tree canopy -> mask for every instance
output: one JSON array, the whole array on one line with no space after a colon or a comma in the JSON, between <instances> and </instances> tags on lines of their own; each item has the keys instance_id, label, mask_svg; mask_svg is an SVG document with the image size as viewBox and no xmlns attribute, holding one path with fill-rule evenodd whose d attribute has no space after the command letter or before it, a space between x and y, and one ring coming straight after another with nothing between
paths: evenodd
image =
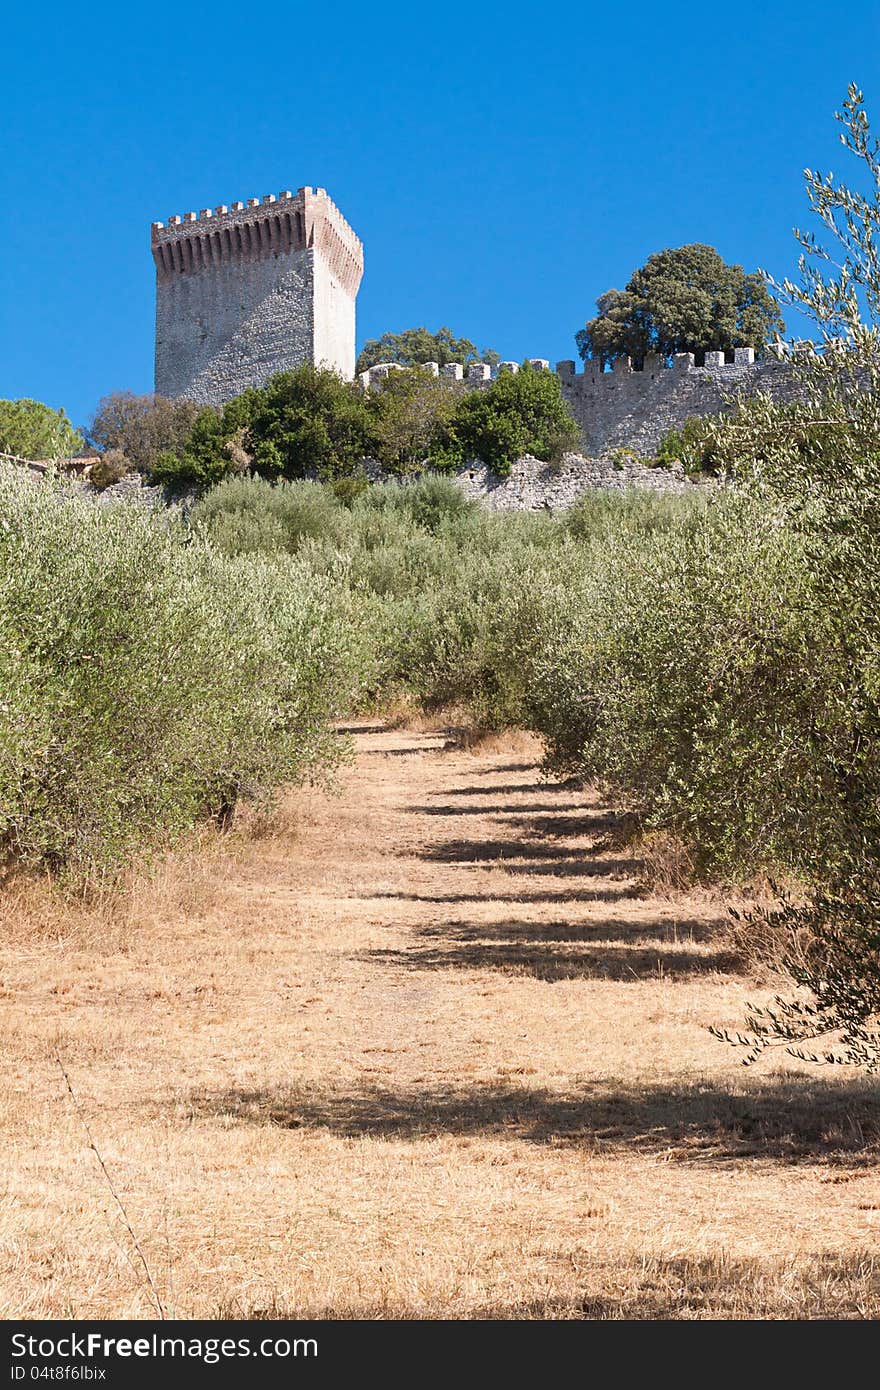
<instances>
[{"instance_id":1,"label":"tree canopy","mask_svg":"<svg viewBox=\"0 0 880 1390\"><path fill-rule=\"evenodd\" d=\"M98 405L88 431L89 440L102 451L120 452L132 467L148 473L155 467L160 453L165 450L177 450L183 446L191 434L195 420L203 408L186 399L173 400L154 394L139 394L123 391L104 396Z\"/></svg>"},{"instance_id":2,"label":"tree canopy","mask_svg":"<svg viewBox=\"0 0 880 1390\"><path fill-rule=\"evenodd\" d=\"M559 378L555 372L534 369L527 363L517 373L505 372L498 375L489 389L468 392L462 397L453 428L453 437L458 441L458 460L479 459L501 475L508 474L515 459L530 454L543 460L556 461L568 450L578 449L580 432L562 396Z\"/></svg>"},{"instance_id":3,"label":"tree canopy","mask_svg":"<svg viewBox=\"0 0 880 1390\"><path fill-rule=\"evenodd\" d=\"M70 422L63 409L56 410L35 400L25 398L16 400L0 400L0 452L28 459L57 459L74 455L83 447L83 439Z\"/></svg>"},{"instance_id":4,"label":"tree canopy","mask_svg":"<svg viewBox=\"0 0 880 1390\"><path fill-rule=\"evenodd\" d=\"M496 365L500 359L499 354L491 349L478 350L474 343L466 338L456 338L448 327L442 327L434 334L424 327L416 327L397 333L386 332L380 338L367 340L357 360L356 371L360 373L379 363L396 362L406 366L416 366L435 360L441 367L452 361L465 365L469 362L481 361Z\"/></svg>"},{"instance_id":5,"label":"tree canopy","mask_svg":"<svg viewBox=\"0 0 880 1390\"><path fill-rule=\"evenodd\" d=\"M631 277L624 290L611 289L597 299L598 314L575 336L581 358L592 358L607 362L628 354L639 367L649 352L665 357L682 352L702 353L708 350L728 350L740 346L759 348L785 329L779 308L760 272L747 274L740 265L727 264L713 247L696 243L656 252Z\"/></svg>"},{"instance_id":6,"label":"tree canopy","mask_svg":"<svg viewBox=\"0 0 880 1390\"><path fill-rule=\"evenodd\" d=\"M201 407L182 446L163 450L150 471L153 480L175 488L206 487L236 473L252 472L268 479L358 479L364 460L373 459L390 472L453 471L476 458L503 474L517 457L530 454L549 461L578 446L579 431L563 399L558 375L524 365L518 373L506 372L477 390L418 370L395 372L369 392L329 371L307 364L274 376L262 387L251 387L221 408Z\"/></svg>"}]
</instances>

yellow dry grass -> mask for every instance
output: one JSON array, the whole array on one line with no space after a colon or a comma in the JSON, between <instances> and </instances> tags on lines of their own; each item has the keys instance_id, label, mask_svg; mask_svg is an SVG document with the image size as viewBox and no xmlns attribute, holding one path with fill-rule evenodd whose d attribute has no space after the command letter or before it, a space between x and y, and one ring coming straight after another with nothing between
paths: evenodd
<instances>
[{"instance_id":1,"label":"yellow dry grass","mask_svg":"<svg viewBox=\"0 0 880 1390\"><path fill-rule=\"evenodd\" d=\"M540 781L535 746L522 736L451 748L442 734L358 725L358 756L337 797L317 791L290 796L274 834L204 844L116 901L70 908L25 885L6 888L1 925L3 1193L0 1208L0 1310L8 1316L156 1316L156 1299L55 1061L59 1055L169 1316L486 1317L859 1317L880 1313L880 1268L872 1261L880 1225L880 1099L864 1078L814 1073L785 1058L750 1072L706 1028L740 1023L743 1001L760 991L731 953L721 905L706 895L640 896L639 865L613 836L613 819L596 796Z\"/></svg>"}]
</instances>

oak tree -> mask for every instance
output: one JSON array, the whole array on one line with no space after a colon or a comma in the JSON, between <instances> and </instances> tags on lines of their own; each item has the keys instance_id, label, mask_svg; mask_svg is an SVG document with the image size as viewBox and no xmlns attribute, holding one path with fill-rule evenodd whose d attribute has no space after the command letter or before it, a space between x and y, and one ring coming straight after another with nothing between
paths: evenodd
<instances>
[{"instance_id":1,"label":"oak tree","mask_svg":"<svg viewBox=\"0 0 880 1390\"><path fill-rule=\"evenodd\" d=\"M777 303L760 272L747 274L740 265L726 263L713 247L696 243L656 252L631 277L624 290L610 289L597 300L598 314L575 335L580 357L600 360L603 364L628 354L639 367L649 352L667 358L676 353L732 349L741 345L758 349L785 330Z\"/></svg>"}]
</instances>

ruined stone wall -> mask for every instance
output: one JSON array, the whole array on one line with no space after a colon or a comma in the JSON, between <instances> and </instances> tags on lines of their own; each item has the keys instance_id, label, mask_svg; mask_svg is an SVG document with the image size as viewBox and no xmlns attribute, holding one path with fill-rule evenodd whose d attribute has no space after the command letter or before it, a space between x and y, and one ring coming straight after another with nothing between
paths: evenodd
<instances>
[{"instance_id":1,"label":"ruined stone wall","mask_svg":"<svg viewBox=\"0 0 880 1390\"><path fill-rule=\"evenodd\" d=\"M715 484L690 482L679 465L671 468L648 467L634 460L617 461L607 458L591 458L570 452L560 462L549 464L528 455L512 463L510 474L503 477L476 460L451 475L467 497L491 511L561 511L571 506L587 493L594 490L619 491L635 488L661 493L686 493ZM383 470L376 460L367 459L362 466L370 483L415 483L424 475L418 472L401 477Z\"/></svg>"},{"instance_id":2,"label":"ruined stone wall","mask_svg":"<svg viewBox=\"0 0 880 1390\"><path fill-rule=\"evenodd\" d=\"M202 403L223 403L250 386L263 384L273 373L309 362L333 368L349 380L355 373L355 301L363 269L362 244L323 189L302 188L294 195L289 192L193 213L152 224L152 247L157 279L155 391L173 398L184 396Z\"/></svg>"},{"instance_id":3,"label":"ruined stone wall","mask_svg":"<svg viewBox=\"0 0 880 1390\"><path fill-rule=\"evenodd\" d=\"M498 475L483 465L473 464L456 473L456 479L466 496L492 511L561 511L571 506L587 493L595 490L618 491L634 488L666 493L683 493L704 485L689 482L681 469L649 468L630 460L620 465L608 459L593 458L567 453L559 464L549 464L528 456L517 460L506 477Z\"/></svg>"},{"instance_id":4,"label":"ruined stone wall","mask_svg":"<svg viewBox=\"0 0 880 1390\"><path fill-rule=\"evenodd\" d=\"M608 459L591 459L575 454L567 454L559 464L551 465L531 457L524 457L514 463L508 477L501 476L477 462L467 465L452 476L467 497L493 512L546 510L556 512L566 510L587 493L594 490L615 491L637 488L659 493L688 493L715 486L712 482L693 483L686 478L681 468L649 468L632 461L619 465ZM171 498L161 486L151 485L136 471L97 492L85 478L74 479L71 484L101 504L121 500L158 508L167 506L187 514L199 496L195 490ZM367 478L374 483L392 482L406 485L417 482L423 474L415 473L401 477L385 472L375 460L367 459L362 462ZM43 473L29 473L34 478L42 477ZM311 481L322 481L315 473Z\"/></svg>"}]
</instances>

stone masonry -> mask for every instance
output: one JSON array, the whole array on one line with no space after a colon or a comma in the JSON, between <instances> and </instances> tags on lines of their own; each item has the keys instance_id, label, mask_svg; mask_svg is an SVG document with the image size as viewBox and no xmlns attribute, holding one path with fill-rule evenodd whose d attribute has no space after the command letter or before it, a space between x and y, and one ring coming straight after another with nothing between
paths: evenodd
<instances>
[{"instance_id":1,"label":"stone masonry","mask_svg":"<svg viewBox=\"0 0 880 1390\"><path fill-rule=\"evenodd\" d=\"M646 466L633 459L590 458L576 453L566 453L559 462L549 463L527 456L515 460L508 475L500 475L478 461L468 463L451 475L466 497L492 512L521 511L563 511L593 490L620 491L635 488L661 493L691 492L707 484L690 482L680 464L667 468ZM373 459L364 459L362 466L370 483L415 483L421 475L416 473L402 477L388 473Z\"/></svg>"},{"instance_id":2,"label":"stone masonry","mask_svg":"<svg viewBox=\"0 0 880 1390\"><path fill-rule=\"evenodd\" d=\"M690 492L703 485L689 482L680 465L669 468L647 467L632 459L615 461L569 453L564 455L561 462L550 464L528 456L514 461L508 476L500 476L480 463L472 463L453 475L467 497L491 511L562 511L572 506L587 493L595 490L622 491L632 488L665 493Z\"/></svg>"},{"instance_id":3,"label":"stone masonry","mask_svg":"<svg viewBox=\"0 0 880 1390\"><path fill-rule=\"evenodd\" d=\"M579 374L572 360L556 363L562 395L580 429L584 454L597 460L624 449L636 457L652 455L668 430L681 427L688 417L716 414L729 409L731 399L765 393L778 402L797 398L799 383L787 355L770 352L758 362L752 348L737 348L727 361L723 352L706 352L704 365L696 366L694 353L676 354L671 364L650 355L641 370L634 369L629 358L618 359L611 372L589 361ZM436 376L463 384L468 389L485 389L500 372L519 370L517 362L501 362L496 368L483 363L437 365L429 362L423 368ZM393 371L404 370L396 363L386 363L374 366L359 375L365 389L378 384ZM549 370L548 359L527 359L535 370Z\"/></svg>"},{"instance_id":4,"label":"stone masonry","mask_svg":"<svg viewBox=\"0 0 880 1390\"><path fill-rule=\"evenodd\" d=\"M222 404L250 386L261 385L275 372L310 362L335 369L346 379L353 379L355 363L355 301L363 271L363 245L323 188L301 187L296 194L287 192L174 217L152 224L151 239L157 286L155 368L155 392L172 398L186 397L203 404Z\"/></svg>"},{"instance_id":5,"label":"stone masonry","mask_svg":"<svg viewBox=\"0 0 880 1390\"><path fill-rule=\"evenodd\" d=\"M641 456L651 455L671 428L680 428L688 417L718 414L730 408L730 399L766 394L777 401L793 400L801 387L787 357L772 353L757 362L753 348L737 348L726 361L724 352L706 352L704 365L696 367L693 353L676 354L670 367L659 357L647 356L642 370L634 370L629 357L616 360L613 371L604 371L589 361L580 374L571 360L556 364L563 396L581 430L584 452L597 457L622 448Z\"/></svg>"}]
</instances>

